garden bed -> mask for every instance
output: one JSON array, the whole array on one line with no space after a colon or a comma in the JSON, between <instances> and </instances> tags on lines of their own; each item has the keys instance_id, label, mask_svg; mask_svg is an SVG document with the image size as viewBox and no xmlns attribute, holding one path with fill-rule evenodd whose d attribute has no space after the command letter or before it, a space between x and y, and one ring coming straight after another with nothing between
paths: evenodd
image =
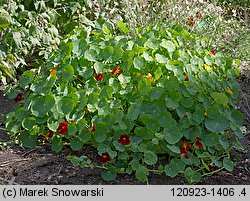
<instances>
[{"instance_id":1,"label":"garden bed","mask_svg":"<svg viewBox=\"0 0 250 201\"><path fill-rule=\"evenodd\" d=\"M99 169L81 168L72 166L71 162L66 159L66 156L72 153L71 149L65 149L57 154L52 153L50 145L38 146L33 149L23 149L16 145L14 145L8 135L2 130L0 130L0 145L2 149L0 152L0 184L39 184L41 185L46 184L50 185L55 184L69 185L67 184L82 185L94 185L103 184L126 185L134 185L145 184L140 182L132 175L119 175L114 181L110 182L104 181L101 177ZM237 164L233 172L222 171L209 177L204 178L199 184L216 185L250 185L250 120L249 116L250 110L249 106L250 100L250 81L249 72L245 71L238 80L240 87L240 99L238 105L239 109L243 112L245 119L244 126L247 128L241 143L244 147L244 150L235 150L232 154L232 160ZM164 185L175 185L186 184L186 181L181 177L177 177L173 179L164 175L151 174L147 183L153 185L159 184ZM0 90L0 124L1 128L4 128L3 119L4 115L13 110L12 107L15 103L3 96L3 92ZM77 155L85 155L92 159L97 158L98 155L96 151L90 147L86 147L80 152L73 152ZM8 142L5 144L2 142Z\"/></svg>"}]
</instances>

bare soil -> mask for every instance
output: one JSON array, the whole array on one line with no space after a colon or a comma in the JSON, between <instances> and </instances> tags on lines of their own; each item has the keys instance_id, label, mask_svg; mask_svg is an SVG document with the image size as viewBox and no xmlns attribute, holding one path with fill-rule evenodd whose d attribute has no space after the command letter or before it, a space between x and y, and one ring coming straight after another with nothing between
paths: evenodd
<instances>
[{"instance_id":1,"label":"bare soil","mask_svg":"<svg viewBox=\"0 0 250 201\"><path fill-rule=\"evenodd\" d=\"M58 154L52 153L50 145L37 146L35 149L23 149L13 143L7 133L3 130L4 126L3 119L6 114L11 111L13 106L15 103L4 96L2 91L0 91L0 184L20 184L29 185L33 184L46 185L58 184L65 185L97 185L101 184L120 185L138 185L143 184L132 175L119 175L115 181L109 182L103 180L100 175L100 169L93 169L73 167L70 162L66 160L66 156L73 153L69 149L66 149ZM249 71L245 71L239 78L238 81L240 85L240 97L238 107L243 113L245 118L245 126L247 130L242 141L241 142L244 147L244 150L234 150L232 154L233 160L236 164L235 170L232 172L222 171L217 174L205 178L198 184L215 185L250 185L250 100L250 80ZM186 180L181 177L177 177L172 179L163 174L161 175L152 174L149 178L148 184L153 185L177 185L186 184ZM84 154L96 158L97 154L91 147L87 147L79 153L74 153L75 154Z\"/></svg>"}]
</instances>

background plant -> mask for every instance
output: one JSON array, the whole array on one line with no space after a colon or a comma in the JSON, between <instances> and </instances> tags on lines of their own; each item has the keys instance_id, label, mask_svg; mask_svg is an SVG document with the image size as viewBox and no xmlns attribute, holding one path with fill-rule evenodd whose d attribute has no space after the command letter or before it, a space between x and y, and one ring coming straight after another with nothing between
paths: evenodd
<instances>
[{"instance_id":1,"label":"background plant","mask_svg":"<svg viewBox=\"0 0 250 201\"><path fill-rule=\"evenodd\" d=\"M135 35L135 29L139 27L143 31L146 26L170 27L176 23L186 24L187 18L194 17L198 11L204 16L200 19L195 19L195 26L189 27L191 31L197 32L204 38L210 41L207 48L223 51L234 58L240 59L246 67L249 65L249 59L247 53L250 49L249 44L249 1L200 1L196 0L192 1L177 1L167 0L147 1L141 0L125 1L106 1L102 0L88 1L69 1L59 0L39 1L35 0L21 1L4 0L0 2L1 30L0 44L1 48L0 57L0 74L2 83L6 84L10 79L14 80L16 76L16 69L23 72L26 68L37 67L48 58L49 53L57 48L61 38L76 27L83 24L94 25L88 20L94 20L100 18L105 19L114 23L121 20L127 23L132 31L131 33Z\"/></svg>"}]
</instances>

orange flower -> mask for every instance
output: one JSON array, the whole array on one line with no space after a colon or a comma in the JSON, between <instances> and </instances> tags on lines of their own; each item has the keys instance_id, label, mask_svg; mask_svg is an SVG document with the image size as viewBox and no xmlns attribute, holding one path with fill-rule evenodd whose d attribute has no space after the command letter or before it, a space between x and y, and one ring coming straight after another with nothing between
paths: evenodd
<instances>
[{"instance_id":1,"label":"orange flower","mask_svg":"<svg viewBox=\"0 0 250 201\"><path fill-rule=\"evenodd\" d=\"M181 158L183 158L184 157L188 159L189 157L187 151L191 149L191 145L185 140L184 139L180 147L181 154Z\"/></svg>"},{"instance_id":2,"label":"orange flower","mask_svg":"<svg viewBox=\"0 0 250 201\"><path fill-rule=\"evenodd\" d=\"M202 142L199 141L201 140L198 136L196 139L198 140L193 144L196 146L201 150L203 149L203 145Z\"/></svg>"},{"instance_id":3,"label":"orange flower","mask_svg":"<svg viewBox=\"0 0 250 201\"><path fill-rule=\"evenodd\" d=\"M188 152L184 152L182 153L181 154L181 158L185 157L185 158L189 159L189 157L187 153Z\"/></svg>"},{"instance_id":4,"label":"orange flower","mask_svg":"<svg viewBox=\"0 0 250 201\"><path fill-rule=\"evenodd\" d=\"M154 83L155 82L155 78L153 78L153 77L149 72L148 75L146 77L149 81L150 79L150 82Z\"/></svg>"},{"instance_id":5,"label":"orange flower","mask_svg":"<svg viewBox=\"0 0 250 201\"><path fill-rule=\"evenodd\" d=\"M191 145L185 140L184 139L180 147L180 150L182 153L187 151L191 149Z\"/></svg>"},{"instance_id":6,"label":"orange flower","mask_svg":"<svg viewBox=\"0 0 250 201\"><path fill-rule=\"evenodd\" d=\"M229 92L232 96L233 93L230 87L227 87L228 94Z\"/></svg>"},{"instance_id":7,"label":"orange flower","mask_svg":"<svg viewBox=\"0 0 250 201\"><path fill-rule=\"evenodd\" d=\"M120 75L122 73L119 67L115 67L112 72L113 75Z\"/></svg>"},{"instance_id":8,"label":"orange flower","mask_svg":"<svg viewBox=\"0 0 250 201\"><path fill-rule=\"evenodd\" d=\"M89 129L89 131L94 132L95 131L95 127L93 122L91 126Z\"/></svg>"},{"instance_id":9,"label":"orange flower","mask_svg":"<svg viewBox=\"0 0 250 201\"><path fill-rule=\"evenodd\" d=\"M54 67L49 70L50 72L50 76L55 76L57 73L57 71L55 67Z\"/></svg>"}]
</instances>

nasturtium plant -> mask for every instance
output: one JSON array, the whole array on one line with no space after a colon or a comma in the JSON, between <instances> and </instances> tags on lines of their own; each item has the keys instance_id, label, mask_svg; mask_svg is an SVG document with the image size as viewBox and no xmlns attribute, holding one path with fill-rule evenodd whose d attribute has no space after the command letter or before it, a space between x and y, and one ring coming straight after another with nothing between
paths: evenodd
<instances>
[{"instance_id":1,"label":"nasturtium plant","mask_svg":"<svg viewBox=\"0 0 250 201\"><path fill-rule=\"evenodd\" d=\"M96 26L76 28L62 40L58 50L52 53L46 62L38 68L24 72L16 86L8 91L9 97L14 99L18 96L18 92L22 92L22 100L17 103L13 112L6 116L6 126L10 133L25 147L33 147L45 140L51 143L53 151L58 152L68 145L74 152L90 145L98 152L97 160L92 160L86 156L79 157L73 156L68 157L74 166L103 168L102 177L109 181L115 179L118 173L134 174L136 178L143 182L147 181L149 173L154 172L172 177L182 175L191 183L199 182L204 175L212 174L224 168L231 172L235 164L230 159L230 151L235 139L240 139L242 135L239 128L243 122L242 113L234 108L237 101L238 87L236 80L237 72L232 63L228 64L228 58L219 52L213 53L201 45L197 48L190 45L192 41L197 44L200 38L186 31L182 26L177 25L165 30L149 27L142 33L132 34L126 24L119 21L116 25L100 20L91 23ZM167 160L161 160L163 156Z\"/></svg>"}]
</instances>

